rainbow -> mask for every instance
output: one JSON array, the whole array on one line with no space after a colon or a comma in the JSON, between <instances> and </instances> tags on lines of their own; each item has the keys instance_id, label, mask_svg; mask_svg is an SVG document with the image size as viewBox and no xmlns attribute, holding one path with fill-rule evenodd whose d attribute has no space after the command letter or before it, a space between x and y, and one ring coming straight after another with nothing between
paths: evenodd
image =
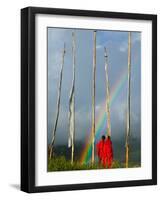
<instances>
[{"instance_id":1,"label":"rainbow","mask_svg":"<svg viewBox=\"0 0 161 200\"><path fill-rule=\"evenodd\" d=\"M100 112L98 116L96 116L96 125L95 140L97 140L100 136L101 133L106 129L107 123L106 105L106 99L102 104ZM119 78L114 85L111 90L111 93L110 106L112 105L116 98L122 90L125 85L125 84L127 80L127 70L126 70L124 71L123 71L119 77ZM92 148L92 134L87 134L85 145L85 146L81 154L81 158L80 160L81 164L84 164L89 162L91 158Z\"/></svg>"}]
</instances>

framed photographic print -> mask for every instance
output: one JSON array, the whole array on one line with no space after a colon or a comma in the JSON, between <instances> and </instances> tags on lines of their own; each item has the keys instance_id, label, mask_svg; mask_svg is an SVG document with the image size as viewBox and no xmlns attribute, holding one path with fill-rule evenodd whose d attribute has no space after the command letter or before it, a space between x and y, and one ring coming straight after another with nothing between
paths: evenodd
<instances>
[{"instance_id":1,"label":"framed photographic print","mask_svg":"<svg viewBox=\"0 0 161 200\"><path fill-rule=\"evenodd\" d=\"M81 10L29 7L21 10L21 190L29 193L36 192L89 189L146 185L157 185L157 15L139 14Z\"/></svg>"}]
</instances>

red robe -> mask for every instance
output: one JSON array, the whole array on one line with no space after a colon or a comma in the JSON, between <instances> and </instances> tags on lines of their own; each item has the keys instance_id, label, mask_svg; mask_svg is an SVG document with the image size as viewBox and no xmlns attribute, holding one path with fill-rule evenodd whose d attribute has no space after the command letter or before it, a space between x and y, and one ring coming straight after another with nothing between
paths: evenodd
<instances>
[{"instance_id":1,"label":"red robe","mask_svg":"<svg viewBox=\"0 0 161 200\"><path fill-rule=\"evenodd\" d=\"M112 143L110 139L106 139L104 147L104 153L103 162L103 166L106 167L111 168L113 160L113 152Z\"/></svg>"},{"instance_id":2,"label":"red robe","mask_svg":"<svg viewBox=\"0 0 161 200\"><path fill-rule=\"evenodd\" d=\"M105 141L101 140L97 143L96 147L97 153L99 160L100 165L103 161L104 155L105 157L104 152L105 154L104 149Z\"/></svg>"}]
</instances>

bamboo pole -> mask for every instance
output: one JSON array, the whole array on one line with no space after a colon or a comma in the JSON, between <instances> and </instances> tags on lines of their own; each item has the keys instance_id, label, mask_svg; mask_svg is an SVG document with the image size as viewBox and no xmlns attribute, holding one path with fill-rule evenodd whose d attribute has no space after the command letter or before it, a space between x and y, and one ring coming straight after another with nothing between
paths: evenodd
<instances>
[{"instance_id":1,"label":"bamboo pole","mask_svg":"<svg viewBox=\"0 0 161 200\"><path fill-rule=\"evenodd\" d=\"M111 128L110 113L110 92L109 85L108 70L108 59L107 50L105 47L104 50L105 64L105 68L106 84L106 96L107 94L106 100L106 104L107 120L107 136L111 136Z\"/></svg>"},{"instance_id":2,"label":"bamboo pole","mask_svg":"<svg viewBox=\"0 0 161 200\"><path fill-rule=\"evenodd\" d=\"M49 159L51 159L53 155L53 148L55 140L56 133L58 120L59 116L60 106L60 100L61 94L62 80L63 70L64 64L65 48L65 43L64 46L62 53L62 60L61 64L60 77L58 88L57 104L56 109L57 107L56 114L55 123L52 133L52 138L51 142L50 147Z\"/></svg>"},{"instance_id":3,"label":"bamboo pole","mask_svg":"<svg viewBox=\"0 0 161 200\"><path fill-rule=\"evenodd\" d=\"M93 54L93 77L92 92L92 165L94 164L95 158L95 147L94 149L95 145L95 86L96 70L96 31L94 31L94 39Z\"/></svg>"},{"instance_id":4,"label":"bamboo pole","mask_svg":"<svg viewBox=\"0 0 161 200\"><path fill-rule=\"evenodd\" d=\"M127 122L126 137L126 145L125 143L126 150L126 154L125 158L126 156L125 160L126 158L125 164L127 169L128 168L129 160L129 144L130 128L130 105L131 101L130 103L131 91L131 32L129 32L128 35L128 87L127 102Z\"/></svg>"},{"instance_id":5,"label":"bamboo pole","mask_svg":"<svg viewBox=\"0 0 161 200\"><path fill-rule=\"evenodd\" d=\"M75 132L75 92L74 94L75 90L75 66L76 62L75 53L75 34L76 33L72 32L72 51L73 59L72 57L73 61L73 74L72 85L70 93L69 102L69 132L68 147L72 147L71 152L71 164L73 164L74 158L74 148Z\"/></svg>"}]
</instances>

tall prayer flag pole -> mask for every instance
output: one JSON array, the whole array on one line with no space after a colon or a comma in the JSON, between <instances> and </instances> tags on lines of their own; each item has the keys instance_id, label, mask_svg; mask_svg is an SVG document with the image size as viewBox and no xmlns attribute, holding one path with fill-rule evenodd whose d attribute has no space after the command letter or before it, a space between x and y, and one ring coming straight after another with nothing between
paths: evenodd
<instances>
[{"instance_id":1,"label":"tall prayer flag pole","mask_svg":"<svg viewBox=\"0 0 161 200\"><path fill-rule=\"evenodd\" d=\"M55 123L52 133L52 138L50 146L49 159L51 159L53 155L53 148L55 140L56 133L58 120L59 116L60 104L61 91L62 83L62 79L64 64L65 48L65 44L64 42L64 47L62 53L62 60L61 64L60 77L58 88L57 104L57 105L56 109L57 107L56 114Z\"/></svg>"},{"instance_id":2,"label":"tall prayer flag pole","mask_svg":"<svg viewBox=\"0 0 161 200\"><path fill-rule=\"evenodd\" d=\"M126 145L125 143L126 151L126 159L125 157L126 161L125 162L126 168L128 168L129 158L129 143L130 127L130 107L131 103L130 105L131 101L130 103L131 91L131 32L129 32L128 35L128 87L127 102L127 120L126 135Z\"/></svg>"},{"instance_id":3,"label":"tall prayer flag pole","mask_svg":"<svg viewBox=\"0 0 161 200\"><path fill-rule=\"evenodd\" d=\"M94 149L95 145L95 87L96 71L96 31L94 31L94 39L93 54L93 77L92 92L92 164L94 164L95 158L95 147Z\"/></svg>"},{"instance_id":4,"label":"tall prayer flag pole","mask_svg":"<svg viewBox=\"0 0 161 200\"><path fill-rule=\"evenodd\" d=\"M75 87L75 66L76 62L75 53L75 34L76 33L72 32L72 46L73 62L73 74L72 85L70 93L69 102L69 134L68 143L68 147L72 147L71 152L71 164L73 164L74 156L74 147L75 131L75 93L74 95Z\"/></svg>"},{"instance_id":5,"label":"tall prayer flag pole","mask_svg":"<svg viewBox=\"0 0 161 200\"><path fill-rule=\"evenodd\" d=\"M111 129L110 114L110 91L109 86L108 71L108 59L107 50L105 47L104 49L105 64L105 68L106 84L106 93L107 95L106 100L106 104L107 120L107 131L108 129L107 133L107 136L111 136Z\"/></svg>"}]
</instances>

